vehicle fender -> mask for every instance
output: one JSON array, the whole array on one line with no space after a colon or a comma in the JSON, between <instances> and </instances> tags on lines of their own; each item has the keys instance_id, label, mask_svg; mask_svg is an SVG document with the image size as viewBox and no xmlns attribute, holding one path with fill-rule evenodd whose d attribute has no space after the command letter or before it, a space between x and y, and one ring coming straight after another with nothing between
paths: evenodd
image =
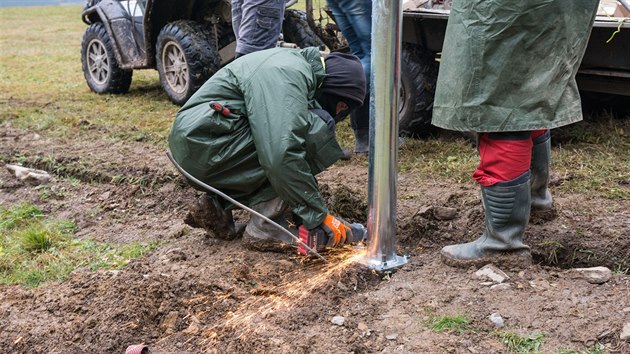
<instances>
[{"instance_id":1,"label":"vehicle fender","mask_svg":"<svg viewBox=\"0 0 630 354\"><path fill-rule=\"evenodd\" d=\"M146 65L142 50L137 45L133 35L133 23L131 18L119 2L114 0L102 0L94 6L85 9L82 14L83 21L88 24L101 21L103 23L112 41L114 51L119 67L125 69L131 69L140 67Z\"/></svg>"}]
</instances>

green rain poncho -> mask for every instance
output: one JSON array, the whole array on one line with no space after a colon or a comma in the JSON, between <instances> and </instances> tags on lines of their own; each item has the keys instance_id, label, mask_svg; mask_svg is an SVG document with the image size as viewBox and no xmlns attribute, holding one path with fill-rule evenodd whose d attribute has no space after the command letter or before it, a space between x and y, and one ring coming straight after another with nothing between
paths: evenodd
<instances>
[{"instance_id":1,"label":"green rain poncho","mask_svg":"<svg viewBox=\"0 0 630 354\"><path fill-rule=\"evenodd\" d=\"M433 112L433 125L452 130L482 132L522 131L553 128L582 120L579 95L575 77L587 44L599 0L454 0L449 19L440 67Z\"/></svg>"},{"instance_id":2,"label":"green rain poncho","mask_svg":"<svg viewBox=\"0 0 630 354\"><path fill-rule=\"evenodd\" d=\"M321 107L315 100L315 94L325 75L319 50L315 48L296 50L279 48L252 53L222 68L201 87L178 112L168 139L171 152L175 160L190 174L249 206L277 197L287 201L296 215L300 216L306 228L314 228L322 222L328 212L318 189L314 176L338 160L343 155L334 133L321 118L308 110ZM217 101L232 112L228 118L209 108L210 101Z\"/></svg>"}]
</instances>

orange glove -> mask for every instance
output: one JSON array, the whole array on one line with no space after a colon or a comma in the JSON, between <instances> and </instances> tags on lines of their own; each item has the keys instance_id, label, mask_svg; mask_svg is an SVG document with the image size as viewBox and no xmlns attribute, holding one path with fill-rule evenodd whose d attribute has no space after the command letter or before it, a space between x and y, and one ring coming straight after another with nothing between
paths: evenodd
<instances>
[{"instance_id":1,"label":"orange glove","mask_svg":"<svg viewBox=\"0 0 630 354\"><path fill-rule=\"evenodd\" d=\"M328 237L332 237L334 241L333 246L345 243L347 237L346 233L352 229L342 221L329 214L328 213L326 217L320 226L328 236Z\"/></svg>"}]
</instances>

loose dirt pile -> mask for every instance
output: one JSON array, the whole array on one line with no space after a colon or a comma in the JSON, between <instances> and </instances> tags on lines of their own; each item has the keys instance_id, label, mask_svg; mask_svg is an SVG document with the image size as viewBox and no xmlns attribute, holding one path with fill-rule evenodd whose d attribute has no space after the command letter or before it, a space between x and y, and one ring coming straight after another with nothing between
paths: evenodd
<instances>
[{"instance_id":1,"label":"loose dirt pile","mask_svg":"<svg viewBox=\"0 0 630 354\"><path fill-rule=\"evenodd\" d=\"M61 353L92 352L121 354L128 345L146 342L154 353L238 353L243 352L322 353L412 352L423 353L506 353L503 334L544 335L541 352L582 351L601 343L607 352L629 353L630 344L619 339L623 324L630 322L630 278L622 273L630 261L630 209L624 200L585 199L581 194L555 194L555 212L533 217L525 237L538 264L523 271L503 269L510 278L500 285L475 277L475 269L463 270L443 266L438 259L439 249L446 244L474 239L482 230L483 213L477 190L473 185L450 185L410 173L400 174L399 191L416 191L416 196L398 200L398 233L400 252L411 255L410 263L393 275L378 275L348 261L352 250L348 249L327 256L333 260L328 266L293 254L259 253L246 250L238 242L207 238L204 231L183 224L188 204L197 193L180 181L163 152L150 144L110 141L91 131L81 140L66 141L33 134L6 125L0 128L0 161L46 170L54 175L44 198L40 190L22 184L6 173L0 173L0 205L10 206L26 200L35 203L51 216L76 221L79 238L115 243L160 242L158 249L118 270L75 270L67 281L28 289L18 286L0 287L0 352ZM331 209L350 220L365 222L365 192L367 181L365 162L358 158L345 165L333 167L318 178ZM617 271L610 280L597 286L579 278L569 268L600 265ZM432 317L465 315L469 323L461 332L436 332L428 328ZM487 317L498 312L506 324L497 328ZM246 213L238 213L238 219L247 220Z\"/></svg>"}]
</instances>

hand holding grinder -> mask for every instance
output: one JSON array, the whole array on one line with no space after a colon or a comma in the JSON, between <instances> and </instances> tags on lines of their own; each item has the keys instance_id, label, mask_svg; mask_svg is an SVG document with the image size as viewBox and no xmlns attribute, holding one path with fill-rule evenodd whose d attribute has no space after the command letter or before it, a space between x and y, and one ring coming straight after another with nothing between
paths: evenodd
<instances>
[{"instance_id":1,"label":"hand holding grinder","mask_svg":"<svg viewBox=\"0 0 630 354\"><path fill-rule=\"evenodd\" d=\"M367 240L367 230L361 223L348 223L329 214L321 225L313 229L308 229L303 226L299 226L299 236L300 240L313 249L317 251L327 247L332 247L346 243L353 244ZM298 254L306 255L308 252L302 245L298 245Z\"/></svg>"}]
</instances>

